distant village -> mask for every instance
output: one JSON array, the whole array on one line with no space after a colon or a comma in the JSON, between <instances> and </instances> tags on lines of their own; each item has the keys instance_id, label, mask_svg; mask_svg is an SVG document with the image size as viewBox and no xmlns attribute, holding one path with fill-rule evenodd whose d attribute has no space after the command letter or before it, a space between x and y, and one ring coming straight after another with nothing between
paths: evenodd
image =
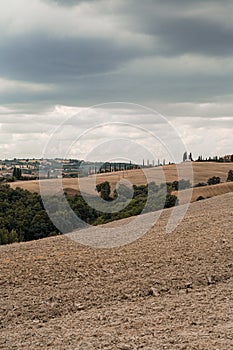
<instances>
[{"instance_id":1,"label":"distant village","mask_svg":"<svg viewBox=\"0 0 233 350\"><path fill-rule=\"evenodd\" d=\"M116 163L88 162L82 160L72 159L62 159L58 158L52 159L19 159L15 158L13 159L8 159L0 160L0 181L6 180L8 182L19 180L34 180L46 178L74 178L88 176L93 174L136 169L140 168L140 166L136 164L119 162Z\"/></svg>"},{"instance_id":2,"label":"distant village","mask_svg":"<svg viewBox=\"0 0 233 350\"><path fill-rule=\"evenodd\" d=\"M141 165L130 163L117 162L113 163L105 162L106 163L98 162L90 162L74 159L62 159L58 158L52 159L19 159L15 158L13 159L8 159L0 160L0 182L4 181L9 182L19 180L30 180L54 178L71 178L87 176L99 173L113 172L118 171L125 171L135 169L153 167L164 166L171 163L166 163L165 159L161 161L160 160L149 162L151 161L143 159ZM202 162L233 162L233 154L205 158L199 155L195 161L192 156L192 152L188 155L186 151L183 155L183 162L189 161Z\"/></svg>"}]
</instances>

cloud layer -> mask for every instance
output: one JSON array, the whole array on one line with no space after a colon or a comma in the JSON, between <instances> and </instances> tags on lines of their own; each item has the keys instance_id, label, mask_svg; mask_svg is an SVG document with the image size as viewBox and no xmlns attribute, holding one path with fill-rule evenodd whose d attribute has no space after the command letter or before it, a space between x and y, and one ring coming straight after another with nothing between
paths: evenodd
<instances>
[{"instance_id":1,"label":"cloud layer","mask_svg":"<svg viewBox=\"0 0 233 350\"><path fill-rule=\"evenodd\" d=\"M0 104L9 111L1 116L2 132L6 135L25 134L25 140L32 133L35 123L40 126L44 114L51 117L51 110L56 110L54 105L69 105L79 107L86 107L105 102L118 101L138 103L154 108L165 114L172 121L176 120L176 125L183 133L185 124L191 135L197 133L200 128L210 127L213 135L217 132L216 125L221 126L223 135L229 136L227 130L232 130L231 119L223 119L232 117L233 59L233 5L231 0L218 1L150 0L144 2L137 0L65 0L33 0L29 2L25 0L10 0L0 4ZM8 129L8 119L10 110L18 118L12 129ZM218 147L222 153L232 146L226 142ZM206 154L210 153L214 145L206 144ZM63 118L63 112L59 111L57 118L57 124ZM13 137L15 145L22 144L22 140ZM25 114L29 119L25 128ZM11 149L16 152L18 145ZM34 123L30 130L29 123ZM52 118L52 125L56 118Z\"/></svg>"}]
</instances>

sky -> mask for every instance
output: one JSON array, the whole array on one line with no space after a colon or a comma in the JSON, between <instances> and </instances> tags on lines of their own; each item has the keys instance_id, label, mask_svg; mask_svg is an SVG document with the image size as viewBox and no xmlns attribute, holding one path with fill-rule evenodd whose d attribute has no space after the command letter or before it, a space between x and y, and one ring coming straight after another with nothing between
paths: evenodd
<instances>
[{"instance_id":1,"label":"sky","mask_svg":"<svg viewBox=\"0 0 233 350\"><path fill-rule=\"evenodd\" d=\"M229 0L216 1L202 0L40 0L9 0L0 3L0 158L26 157L67 156L89 160L110 160L118 157L141 162L142 158L154 159L179 160L185 150L192 153L195 159L201 154L207 156L233 154L232 139L233 121L233 2Z\"/></svg>"}]
</instances>

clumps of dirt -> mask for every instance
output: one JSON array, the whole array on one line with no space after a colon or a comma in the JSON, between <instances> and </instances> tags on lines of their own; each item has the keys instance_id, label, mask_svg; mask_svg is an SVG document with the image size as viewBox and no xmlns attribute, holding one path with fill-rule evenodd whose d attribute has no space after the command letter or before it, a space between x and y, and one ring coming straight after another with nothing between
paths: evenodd
<instances>
[{"instance_id":1,"label":"clumps of dirt","mask_svg":"<svg viewBox=\"0 0 233 350\"><path fill-rule=\"evenodd\" d=\"M144 237L127 246L110 249L98 249L82 246L64 236L53 237L31 242L0 247L0 301L0 349L81 349L85 350L98 349L110 350L193 349L231 349L233 337L232 300L232 260L233 194L226 195L192 203L186 216L182 222L172 234L165 234L166 224L171 211L165 210L157 224Z\"/></svg>"}]
</instances>

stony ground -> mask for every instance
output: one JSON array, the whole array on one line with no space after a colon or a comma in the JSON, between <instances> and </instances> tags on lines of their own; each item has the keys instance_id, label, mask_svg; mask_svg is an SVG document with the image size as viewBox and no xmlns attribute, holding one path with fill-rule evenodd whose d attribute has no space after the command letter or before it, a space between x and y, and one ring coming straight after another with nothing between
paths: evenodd
<instances>
[{"instance_id":1,"label":"stony ground","mask_svg":"<svg viewBox=\"0 0 233 350\"><path fill-rule=\"evenodd\" d=\"M139 240L127 246L111 249L97 249L85 247L63 236L31 242L0 247L0 349L70 349L91 350L95 349L120 350L200 349L231 350L233 342L233 271L233 234L233 194L226 194L208 200L192 203L184 220L172 234L165 234L165 226L171 210L165 210L156 226Z\"/></svg>"}]
</instances>

